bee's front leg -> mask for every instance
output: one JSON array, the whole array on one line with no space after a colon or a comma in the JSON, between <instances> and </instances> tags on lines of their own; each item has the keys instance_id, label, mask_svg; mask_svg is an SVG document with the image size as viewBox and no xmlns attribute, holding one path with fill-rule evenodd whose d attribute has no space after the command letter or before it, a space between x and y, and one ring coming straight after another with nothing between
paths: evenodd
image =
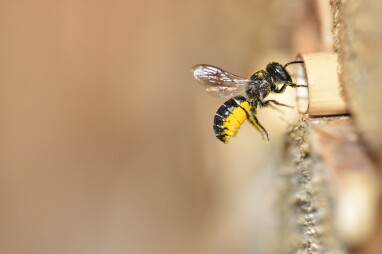
<instances>
[{"instance_id":1,"label":"bee's front leg","mask_svg":"<svg viewBox=\"0 0 382 254\"><path fill-rule=\"evenodd\" d=\"M298 85L292 82L287 82L282 85L280 89L277 88L277 86L273 86L275 87L271 90L276 93L280 93L284 92L287 86L289 86L293 88L302 87L307 87L307 85Z\"/></svg>"},{"instance_id":2,"label":"bee's front leg","mask_svg":"<svg viewBox=\"0 0 382 254\"><path fill-rule=\"evenodd\" d=\"M261 107L265 107L270 106L270 103L272 103L279 106L283 106L291 108L293 108L293 106L287 105L279 102L275 100L266 100L268 101L260 102L259 105Z\"/></svg>"}]
</instances>

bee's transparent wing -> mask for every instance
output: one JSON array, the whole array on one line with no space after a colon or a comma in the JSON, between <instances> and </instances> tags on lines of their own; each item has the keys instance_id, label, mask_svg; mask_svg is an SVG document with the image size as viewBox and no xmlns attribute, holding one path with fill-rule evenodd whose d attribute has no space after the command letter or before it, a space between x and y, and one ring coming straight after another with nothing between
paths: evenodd
<instances>
[{"instance_id":1,"label":"bee's transparent wing","mask_svg":"<svg viewBox=\"0 0 382 254\"><path fill-rule=\"evenodd\" d=\"M223 70L217 67L203 64L200 64L193 67L192 70L195 79L200 83L205 86L207 92L225 98L233 97L233 96L245 94L245 86L250 80L241 77L230 73Z\"/></svg>"}]
</instances>

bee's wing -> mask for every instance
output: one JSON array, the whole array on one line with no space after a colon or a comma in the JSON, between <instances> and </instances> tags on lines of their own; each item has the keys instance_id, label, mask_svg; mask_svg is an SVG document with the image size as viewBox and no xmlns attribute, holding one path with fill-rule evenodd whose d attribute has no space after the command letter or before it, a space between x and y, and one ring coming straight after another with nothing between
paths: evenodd
<instances>
[{"instance_id":1,"label":"bee's wing","mask_svg":"<svg viewBox=\"0 0 382 254\"><path fill-rule=\"evenodd\" d=\"M241 77L230 73L223 70L217 67L203 64L200 64L193 67L192 70L195 79L200 83L205 86L207 92L225 98L232 97L237 95L241 95L245 93L245 86L250 80Z\"/></svg>"}]
</instances>

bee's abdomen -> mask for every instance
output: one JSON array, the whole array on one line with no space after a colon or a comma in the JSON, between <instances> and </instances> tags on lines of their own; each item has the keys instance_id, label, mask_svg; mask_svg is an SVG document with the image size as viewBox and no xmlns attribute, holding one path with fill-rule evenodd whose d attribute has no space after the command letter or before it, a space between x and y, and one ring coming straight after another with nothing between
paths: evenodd
<instances>
[{"instance_id":1,"label":"bee's abdomen","mask_svg":"<svg viewBox=\"0 0 382 254\"><path fill-rule=\"evenodd\" d=\"M236 96L225 102L217 111L214 118L213 127L216 137L223 142L226 143L233 137L237 134L239 129L243 122L247 119L249 110L250 110L250 106L248 102L245 97L241 96Z\"/></svg>"}]
</instances>

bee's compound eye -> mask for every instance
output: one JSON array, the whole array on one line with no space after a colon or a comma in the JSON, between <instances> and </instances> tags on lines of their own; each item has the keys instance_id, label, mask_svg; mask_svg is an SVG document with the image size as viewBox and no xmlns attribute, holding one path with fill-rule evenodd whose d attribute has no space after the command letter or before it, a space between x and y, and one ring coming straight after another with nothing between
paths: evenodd
<instances>
[{"instance_id":1,"label":"bee's compound eye","mask_svg":"<svg viewBox=\"0 0 382 254\"><path fill-rule=\"evenodd\" d=\"M292 80L290 75L286 69L280 64L278 63L272 62L268 64L266 68L267 71L275 82L291 82Z\"/></svg>"}]
</instances>

